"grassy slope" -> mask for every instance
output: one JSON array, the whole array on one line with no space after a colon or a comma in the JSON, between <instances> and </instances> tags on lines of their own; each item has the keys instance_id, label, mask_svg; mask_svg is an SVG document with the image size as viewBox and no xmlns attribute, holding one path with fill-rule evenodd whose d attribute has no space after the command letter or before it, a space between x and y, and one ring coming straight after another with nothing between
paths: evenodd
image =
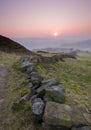
<instances>
[{"instance_id":1,"label":"grassy slope","mask_svg":"<svg viewBox=\"0 0 91 130\"><path fill-rule=\"evenodd\" d=\"M6 37L0 35L0 51L9 52L7 53L12 53L25 54L34 54L34 53L28 50L24 47L18 43Z\"/></svg>"},{"instance_id":2,"label":"grassy slope","mask_svg":"<svg viewBox=\"0 0 91 130\"><path fill-rule=\"evenodd\" d=\"M66 99L66 103L69 104L76 104L87 109L91 110L91 93L90 95L91 89L91 79L90 81L91 73L91 54L84 53L80 53L78 56L77 60L71 59L65 59L65 62L61 62L61 61L54 64L42 64L37 66L38 71L42 73L40 74L45 78L49 78L54 77L58 78L60 82L65 87L67 95ZM2 64L2 63L7 65L10 71L9 74L8 85L5 96L5 101L3 113L4 113L4 123L3 125L5 130L35 130L34 125L33 123L34 119L31 113L31 107L28 102L22 105L22 104L16 108L16 109L13 113L10 109L10 107L13 101L18 101L20 98L22 96L29 91L27 88L26 84L24 84L25 79L26 75L22 72L20 70L19 66L19 62L20 56L15 54L9 54L2 52L0 52L0 64ZM41 130L41 127L37 126L38 128L36 129Z\"/></svg>"}]
</instances>

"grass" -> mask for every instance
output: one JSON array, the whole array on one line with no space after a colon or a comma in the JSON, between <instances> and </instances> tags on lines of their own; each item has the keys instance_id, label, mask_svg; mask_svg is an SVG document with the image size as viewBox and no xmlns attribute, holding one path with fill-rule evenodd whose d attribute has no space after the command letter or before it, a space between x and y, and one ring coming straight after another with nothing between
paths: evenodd
<instances>
[{"instance_id":1,"label":"grass","mask_svg":"<svg viewBox=\"0 0 91 130\"><path fill-rule=\"evenodd\" d=\"M65 63L60 61L56 63L52 64L39 64L37 65L37 69L43 77L44 79L53 78L57 78L61 84L65 87L66 93L66 104L75 104L79 106L80 107L87 107L85 108L91 110L91 77L91 53L79 53L77 59L78 60L70 59L65 59ZM20 71L19 65L19 61L20 57L19 55L0 52L0 64L5 64L8 66L9 70L8 84L5 95L4 110L3 109L4 117L4 122L3 126L5 130L35 130L35 126L36 126L36 129L41 130L42 130L41 126L39 125L35 125L34 123L35 118L33 116L31 113L31 105L29 102L23 103L20 104L15 107L14 111L13 111L10 109L13 102L17 102L22 96L29 92L29 90L26 85L25 82L26 74L25 76L24 72Z\"/></svg>"},{"instance_id":2,"label":"grass","mask_svg":"<svg viewBox=\"0 0 91 130\"><path fill-rule=\"evenodd\" d=\"M0 52L0 64L6 64L6 65L9 69L9 74L8 81L7 85L8 84L6 89L5 96L4 106L3 113L4 117L3 115L3 129L6 130L31 130L35 129L34 124L33 126L34 120L34 118L32 114L31 113L31 104L29 102L23 103L21 103L17 105L16 106L13 111L12 111L11 107L13 102L18 102L22 96L29 92L29 90L26 84L25 83L26 75L20 70L19 65L20 56L15 54L11 54L2 52Z\"/></svg>"},{"instance_id":3,"label":"grass","mask_svg":"<svg viewBox=\"0 0 91 130\"><path fill-rule=\"evenodd\" d=\"M82 106L84 106L88 108L91 108L91 93L90 95L91 87L91 53L79 53L77 57L77 60L73 59L65 59L65 62L62 62L60 61L56 63L52 64L43 64L37 67L40 68L38 71L43 73L40 73L44 76L45 74L47 79L48 76L48 78L52 78L54 77L58 79L61 84L65 87L66 93L66 104L75 104L81 107ZM42 68L42 72L41 70Z\"/></svg>"}]
</instances>

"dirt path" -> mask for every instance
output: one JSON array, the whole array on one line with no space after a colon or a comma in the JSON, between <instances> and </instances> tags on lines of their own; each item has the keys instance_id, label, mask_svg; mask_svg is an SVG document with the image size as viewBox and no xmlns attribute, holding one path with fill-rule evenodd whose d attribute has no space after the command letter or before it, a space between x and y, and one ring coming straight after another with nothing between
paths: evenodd
<instances>
[{"instance_id":1,"label":"dirt path","mask_svg":"<svg viewBox=\"0 0 91 130\"><path fill-rule=\"evenodd\" d=\"M3 111L2 113L3 109L4 97L5 89L7 85L7 84L8 70L6 66L2 64L0 64L0 130L3 130L2 125L3 119L2 121L3 117Z\"/></svg>"}]
</instances>

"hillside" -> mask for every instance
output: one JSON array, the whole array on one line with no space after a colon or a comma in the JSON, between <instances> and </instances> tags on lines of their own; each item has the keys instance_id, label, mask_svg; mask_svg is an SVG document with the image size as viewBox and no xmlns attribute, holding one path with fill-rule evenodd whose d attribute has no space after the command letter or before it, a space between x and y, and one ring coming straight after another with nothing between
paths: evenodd
<instances>
[{"instance_id":1,"label":"hillside","mask_svg":"<svg viewBox=\"0 0 91 130\"><path fill-rule=\"evenodd\" d=\"M34 53L28 50L24 47L18 43L6 37L0 35L0 51L2 51L12 53L26 54L32 54Z\"/></svg>"},{"instance_id":2,"label":"hillside","mask_svg":"<svg viewBox=\"0 0 91 130\"><path fill-rule=\"evenodd\" d=\"M60 127L62 124L63 118L64 120L65 127L67 124L69 125L77 127L78 128L71 128L69 129L67 126L67 129L64 128L61 130L79 130L82 125L84 125L86 130L90 130L87 125L91 126L91 53L82 52L78 52L77 57L76 59L70 58L65 58L64 62L60 60L56 61L54 63L50 62L49 63L47 59L46 62L39 62L36 64L34 64L30 57L29 61L25 63L27 63L30 65L34 65L35 68L32 69L32 73L30 68L25 69L21 68L22 66L20 65L24 65L26 64L21 64L23 60L20 60L22 55L16 55L16 53L5 53L4 51L0 51L0 98L1 96L0 103L1 107L0 112L0 119L1 117L0 124L0 129L3 130L47 130L42 125L42 122L38 122L32 112L33 108L33 104L32 99L33 95L35 99L41 98L41 96L46 103L44 109L44 118L42 118L46 120L40 120L44 122L43 123L51 123L51 121L53 121L57 123L58 129L56 129L54 125L50 130L60 130L59 127L58 123L60 122ZM40 90L42 90L46 87L46 82L48 86L54 82L50 79L57 79L58 84L54 85L57 88L52 89L54 90L46 88L45 92L43 91L40 94ZM64 95L65 99L62 104L58 102L60 101L55 97L62 91L63 96L59 99L61 99ZM53 91L55 92L57 89L60 90L54 97L51 97ZM53 54L40 52L44 56L49 56ZM34 110L40 110L40 107L36 106L35 105ZM71 111L72 117L67 113L70 109ZM32 96L31 98L27 99L27 95L30 95L33 94ZM49 120L49 122L47 122L49 117L50 116L53 120ZM33 83L32 89L31 87L31 83ZM63 115L62 111L67 115ZM84 122L84 117L85 119L85 124L83 124ZM60 118L59 122L56 120ZM38 88L36 88L36 85L38 85ZM50 86L50 88L53 88L53 86ZM64 107L66 109L61 109ZM26 58L27 57L22 57L22 58ZM34 81L38 81L39 82L34 82ZM35 60L34 57L33 60ZM38 94L39 91L39 96ZM44 57L43 58L44 61Z\"/></svg>"},{"instance_id":3,"label":"hillside","mask_svg":"<svg viewBox=\"0 0 91 130\"><path fill-rule=\"evenodd\" d=\"M75 106L80 108L81 110L85 109L89 114L91 110L91 92L90 94L91 88L91 70L91 53L79 53L76 60L74 59L65 59L65 62L59 61L53 64L51 63L44 64L46 63L41 63L37 64L37 70L41 75L43 78L44 79L49 79L53 78L58 79L59 83L64 87L66 94L65 104L67 105L71 105L72 108L75 104ZM20 68L20 56L13 54L1 52L0 55L0 64L3 65L5 64L9 71L7 85L4 96L4 101L2 114L3 118L2 123L3 121L3 126L2 124L3 129L8 130L44 130L41 126L40 124L35 123L35 119L32 114L31 112L32 108L30 101L28 101L22 104L19 104L13 112L11 108L12 106L12 104L18 103L21 98L30 92L30 87L29 89L27 82L26 84L27 78L26 80L26 75ZM52 107L48 108L48 109L54 112ZM3 74L2 77L3 79Z\"/></svg>"}]
</instances>

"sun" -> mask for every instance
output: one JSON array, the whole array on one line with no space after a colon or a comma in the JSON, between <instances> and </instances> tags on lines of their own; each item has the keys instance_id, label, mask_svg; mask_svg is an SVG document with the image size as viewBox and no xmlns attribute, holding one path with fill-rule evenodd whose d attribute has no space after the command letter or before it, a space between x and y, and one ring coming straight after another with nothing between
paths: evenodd
<instances>
[{"instance_id":1,"label":"sun","mask_svg":"<svg viewBox=\"0 0 91 130\"><path fill-rule=\"evenodd\" d=\"M58 32L54 32L53 34L56 38L58 36Z\"/></svg>"}]
</instances>

